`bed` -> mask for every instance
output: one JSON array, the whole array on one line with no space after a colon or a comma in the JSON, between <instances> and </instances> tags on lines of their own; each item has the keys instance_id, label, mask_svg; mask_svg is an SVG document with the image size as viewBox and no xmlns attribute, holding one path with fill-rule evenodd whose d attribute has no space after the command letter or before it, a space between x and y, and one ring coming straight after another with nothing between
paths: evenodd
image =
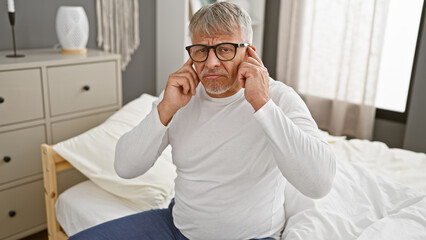
<instances>
[{"instance_id":1,"label":"bed","mask_svg":"<svg viewBox=\"0 0 426 240\"><path fill-rule=\"evenodd\" d=\"M282 238L288 240L313 239L426 239L426 154L399 149L390 149L383 143L356 139L348 140L344 137L332 136L324 132L324 136L333 148L337 158L337 170L333 188L325 198L317 200L306 198L288 183L284 192L286 199L285 205L286 223ZM103 222L149 209L166 207L174 195L174 180L176 174L172 159L170 146L166 148L154 166L143 176L130 180L120 179L113 170L114 145L120 136L135 126L148 114L156 97L145 94L129 103L102 124L80 135L52 146L42 144L42 154L47 220L49 239L64 239L80 231ZM58 196L56 173L74 167L90 179L70 188Z\"/></svg>"}]
</instances>

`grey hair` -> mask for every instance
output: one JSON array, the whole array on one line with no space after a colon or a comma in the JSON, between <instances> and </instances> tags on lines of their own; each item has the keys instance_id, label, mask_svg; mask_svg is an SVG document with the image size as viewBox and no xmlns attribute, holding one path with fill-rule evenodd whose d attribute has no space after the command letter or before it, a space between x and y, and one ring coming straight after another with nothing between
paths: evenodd
<instances>
[{"instance_id":1,"label":"grey hair","mask_svg":"<svg viewBox=\"0 0 426 240\"><path fill-rule=\"evenodd\" d=\"M189 31L192 39L195 34L202 34L213 38L215 34L234 34L235 30L239 30L244 41L248 41L248 43L252 44L253 32L251 19L248 13L237 5L229 2L217 2L217 3L206 5L197 11L191 19L189 26Z\"/></svg>"}]
</instances>

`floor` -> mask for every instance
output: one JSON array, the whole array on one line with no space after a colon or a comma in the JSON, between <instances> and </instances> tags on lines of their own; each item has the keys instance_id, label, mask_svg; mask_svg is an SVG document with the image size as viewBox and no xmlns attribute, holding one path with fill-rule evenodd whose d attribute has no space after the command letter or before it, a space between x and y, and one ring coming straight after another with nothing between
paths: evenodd
<instances>
[{"instance_id":1,"label":"floor","mask_svg":"<svg viewBox=\"0 0 426 240\"><path fill-rule=\"evenodd\" d=\"M36 233L32 235L21 239L22 240L46 240L48 239L47 235L47 231L45 230L43 231L42 231L38 233Z\"/></svg>"}]
</instances>

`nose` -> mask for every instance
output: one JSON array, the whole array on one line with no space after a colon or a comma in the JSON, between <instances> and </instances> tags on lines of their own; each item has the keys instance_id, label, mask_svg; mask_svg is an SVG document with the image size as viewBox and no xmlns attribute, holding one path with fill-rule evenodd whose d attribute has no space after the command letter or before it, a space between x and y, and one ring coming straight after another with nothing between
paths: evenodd
<instances>
[{"instance_id":1,"label":"nose","mask_svg":"<svg viewBox=\"0 0 426 240\"><path fill-rule=\"evenodd\" d=\"M208 50L210 51L207 59L205 63L205 66L211 69L213 69L218 66L220 65L220 61L216 56L216 54L215 54L213 49Z\"/></svg>"}]
</instances>

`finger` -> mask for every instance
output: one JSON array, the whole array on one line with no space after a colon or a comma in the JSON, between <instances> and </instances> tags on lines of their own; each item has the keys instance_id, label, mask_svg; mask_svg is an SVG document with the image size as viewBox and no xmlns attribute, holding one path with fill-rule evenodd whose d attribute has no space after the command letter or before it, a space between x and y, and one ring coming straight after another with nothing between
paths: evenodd
<instances>
[{"instance_id":1,"label":"finger","mask_svg":"<svg viewBox=\"0 0 426 240\"><path fill-rule=\"evenodd\" d=\"M179 75L177 74L173 74L171 84L174 87L179 88L182 92L182 93L186 95L191 89L191 87L189 81L186 76Z\"/></svg>"},{"instance_id":2,"label":"finger","mask_svg":"<svg viewBox=\"0 0 426 240\"><path fill-rule=\"evenodd\" d=\"M195 95L196 89L200 81L198 75L195 70L191 67L187 67L185 68L186 72L187 72L191 74L192 78L189 79L193 82L194 85L193 92L194 96Z\"/></svg>"},{"instance_id":3,"label":"finger","mask_svg":"<svg viewBox=\"0 0 426 240\"><path fill-rule=\"evenodd\" d=\"M262 64L258 62L255 58L251 57L248 57L246 60L246 62L257 66L263 66Z\"/></svg>"},{"instance_id":4,"label":"finger","mask_svg":"<svg viewBox=\"0 0 426 240\"><path fill-rule=\"evenodd\" d=\"M262 79L264 79L265 74L264 74L266 68L262 66L256 65L248 62L244 62L240 64L239 69L237 73L237 79L242 87L245 87L245 85L249 79L252 79L258 81L262 81ZM251 60L253 61L258 62L253 59Z\"/></svg>"},{"instance_id":5,"label":"finger","mask_svg":"<svg viewBox=\"0 0 426 240\"><path fill-rule=\"evenodd\" d=\"M193 67L191 66L193 65L188 65L184 64L182 68L177 71L176 72L176 73L189 72L194 72L195 74L195 71Z\"/></svg>"},{"instance_id":6,"label":"finger","mask_svg":"<svg viewBox=\"0 0 426 240\"><path fill-rule=\"evenodd\" d=\"M190 69L194 70L192 66L193 64L193 62L191 58L189 58L179 70L175 72L181 72L186 71Z\"/></svg>"},{"instance_id":7,"label":"finger","mask_svg":"<svg viewBox=\"0 0 426 240\"><path fill-rule=\"evenodd\" d=\"M245 68L250 69L259 68L258 62L252 58L250 59L252 60L248 59L240 64L239 67L239 69Z\"/></svg>"},{"instance_id":8,"label":"finger","mask_svg":"<svg viewBox=\"0 0 426 240\"><path fill-rule=\"evenodd\" d=\"M185 65L180 69L176 72L173 74L190 73L192 77L190 79L194 84L193 94L195 94L195 90L198 85L200 81L197 74L194 69L191 65L186 65L186 62Z\"/></svg>"},{"instance_id":9,"label":"finger","mask_svg":"<svg viewBox=\"0 0 426 240\"><path fill-rule=\"evenodd\" d=\"M191 72L194 77L194 81L195 79L198 86L199 79L197 74L194 68L193 67L193 62L191 58L189 58L185 64L184 64L182 68L177 71L178 72L182 72L187 71Z\"/></svg>"},{"instance_id":10,"label":"finger","mask_svg":"<svg viewBox=\"0 0 426 240\"><path fill-rule=\"evenodd\" d=\"M192 74L194 83L195 84L195 88L197 87L200 81L198 75L194 69L193 70L192 65L189 70L190 73Z\"/></svg>"},{"instance_id":11,"label":"finger","mask_svg":"<svg viewBox=\"0 0 426 240\"><path fill-rule=\"evenodd\" d=\"M194 73L195 77L193 78L194 84L195 85L193 95L197 94L196 93L196 90L200 82L199 78L196 72L194 70Z\"/></svg>"},{"instance_id":12,"label":"finger","mask_svg":"<svg viewBox=\"0 0 426 240\"><path fill-rule=\"evenodd\" d=\"M190 57L185 63L184 66L191 66L192 68L193 61Z\"/></svg>"},{"instance_id":13,"label":"finger","mask_svg":"<svg viewBox=\"0 0 426 240\"><path fill-rule=\"evenodd\" d=\"M184 72L180 73L176 73L176 76L182 77L187 79L187 80L190 85L191 94L194 95L195 95L196 88L197 86L195 78L194 80L194 75L190 72Z\"/></svg>"},{"instance_id":14,"label":"finger","mask_svg":"<svg viewBox=\"0 0 426 240\"><path fill-rule=\"evenodd\" d=\"M248 72L249 68L240 67L237 73L237 79L239 83L242 88L245 88L245 83L247 78L246 74L247 76L247 70Z\"/></svg>"},{"instance_id":15,"label":"finger","mask_svg":"<svg viewBox=\"0 0 426 240\"><path fill-rule=\"evenodd\" d=\"M262 75L266 72L267 75L269 76L267 69L264 66L258 65L258 63L255 59L250 57L244 62L240 64L239 69L243 68L247 69L247 71L246 76L248 72L249 73L256 74L256 72L261 74Z\"/></svg>"},{"instance_id":16,"label":"finger","mask_svg":"<svg viewBox=\"0 0 426 240\"><path fill-rule=\"evenodd\" d=\"M249 46L248 51L248 55L253 58L257 61L263 66L264 65L262 61L255 51L251 48Z\"/></svg>"},{"instance_id":17,"label":"finger","mask_svg":"<svg viewBox=\"0 0 426 240\"><path fill-rule=\"evenodd\" d=\"M187 95L191 89L189 82L186 77L182 77L178 79L178 83L180 86L182 90L182 93L185 95Z\"/></svg>"}]
</instances>

